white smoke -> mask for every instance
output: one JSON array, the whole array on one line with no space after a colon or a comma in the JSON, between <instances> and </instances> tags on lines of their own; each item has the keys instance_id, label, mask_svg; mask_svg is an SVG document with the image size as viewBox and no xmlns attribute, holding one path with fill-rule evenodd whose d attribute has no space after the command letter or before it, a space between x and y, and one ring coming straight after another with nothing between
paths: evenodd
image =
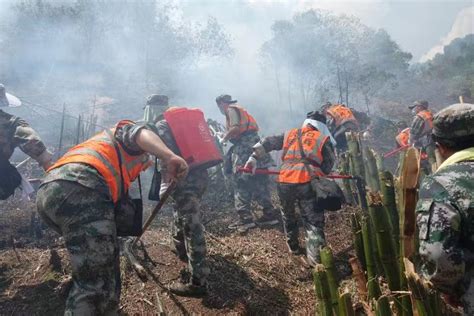
<instances>
[{"instance_id":1,"label":"white smoke","mask_svg":"<svg viewBox=\"0 0 474 316\"><path fill-rule=\"evenodd\" d=\"M446 36L441 39L440 43L432 48L425 54L420 58L420 62L425 62L433 58L438 54L444 52L444 47L450 44L453 40L457 38L461 38L467 35L474 33L474 6L471 6L460 11L457 16L450 31Z\"/></svg>"}]
</instances>

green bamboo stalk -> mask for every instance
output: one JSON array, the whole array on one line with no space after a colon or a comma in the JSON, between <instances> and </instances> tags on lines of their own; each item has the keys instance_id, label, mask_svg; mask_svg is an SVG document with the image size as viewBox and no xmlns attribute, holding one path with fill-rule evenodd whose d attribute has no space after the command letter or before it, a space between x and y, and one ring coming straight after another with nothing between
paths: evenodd
<instances>
[{"instance_id":1,"label":"green bamboo stalk","mask_svg":"<svg viewBox=\"0 0 474 316\"><path fill-rule=\"evenodd\" d=\"M441 299L438 292L433 289L430 289L428 292L428 297L431 310L431 311L433 314L433 316L441 316L442 314L442 304Z\"/></svg>"},{"instance_id":2,"label":"green bamboo stalk","mask_svg":"<svg viewBox=\"0 0 474 316\"><path fill-rule=\"evenodd\" d=\"M358 133L354 132L348 132L347 134L346 132L346 137L348 145L348 150L350 153L354 163L354 171L353 175L359 176L363 178L365 177L365 170L363 161L363 157L359 140L359 136Z\"/></svg>"},{"instance_id":3,"label":"green bamboo stalk","mask_svg":"<svg viewBox=\"0 0 474 316\"><path fill-rule=\"evenodd\" d=\"M347 200L347 203L352 204L356 202L356 201L353 194L357 191L353 189L351 185L352 180L351 182L349 179L344 179L342 180L343 184L343 188L345 192ZM350 175L350 168L349 157L345 154L343 154L339 157L341 157L341 164L340 162L341 170L341 174L346 175Z\"/></svg>"},{"instance_id":4,"label":"green bamboo stalk","mask_svg":"<svg viewBox=\"0 0 474 316\"><path fill-rule=\"evenodd\" d=\"M375 192L380 191L380 184L378 170L376 160L376 155L374 151L367 147L365 147L363 153L364 151L364 159L366 167L365 169L366 171L366 180L369 185L370 189Z\"/></svg>"},{"instance_id":5,"label":"green bamboo stalk","mask_svg":"<svg viewBox=\"0 0 474 316\"><path fill-rule=\"evenodd\" d=\"M387 296L383 295L385 296L381 296L377 301L376 306L376 315L379 316L391 316L392 314L390 307L389 301Z\"/></svg>"},{"instance_id":6,"label":"green bamboo stalk","mask_svg":"<svg viewBox=\"0 0 474 316\"><path fill-rule=\"evenodd\" d=\"M411 296L405 295L401 297L401 301L403 316L411 316L413 315L413 311L412 302L410 297ZM408 290L407 279L405 273L405 269L404 265L403 258L401 255L399 259L400 273L400 280L401 288L404 292Z\"/></svg>"},{"instance_id":7,"label":"green bamboo stalk","mask_svg":"<svg viewBox=\"0 0 474 316\"><path fill-rule=\"evenodd\" d=\"M399 236L399 223L398 212L396 202L395 190L394 183L393 175L388 171L381 171L379 174L380 180L382 199L383 197L383 204L389 220L392 234L397 246L397 252L398 254Z\"/></svg>"},{"instance_id":8,"label":"green bamboo stalk","mask_svg":"<svg viewBox=\"0 0 474 316\"><path fill-rule=\"evenodd\" d=\"M346 290L344 293L339 296L339 305L338 303L339 308L337 316L355 316L355 312L352 303L351 296L350 292Z\"/></svg>"},{"instance_id":9,"label":"green bamboo stalk","mask_svg":"<svg viewBox=\"0 0 474 316\"><path fill-rule=\"evenodd\" d=\"M351 175L355 175L356 179L352 184L355 189L356 194L357 202L359 206L362 210L367 211L367 207L365 183L365 179L363 176L359 176L356 174L355 159L352 155L352 154L349 153L348 158L349 158L349 162L350 170Z\"/></svg>"},{"instance_id":10,"label":"green bamboo stalk","mask_svg":"<svg viewBox=\"0 0 474 316\"><path fill-rule=\"evenodd\" d=\"M326 270L330 292L331 297L332 307L336 314L338 310L338 299L339 301L338 285L335 266L332 252L330 248L324 246L320 252L321 263L322 263Z\"/></svg>"},{"instance_id":11,"label":"green bamboo stalk","mask_svg":"<svg viewBox=\"0 0 474 316\"><path fill-rule=\"evenodd\" d=\"M362 268L365 272L366 268L367 270L366 265L366 258L365 260L363 241L361 228L360 221L360 215L352 212L351 217L351 224L354 237L353 240L356 253L356 255L360 263Z\"/></svg>"},{"instance_id":12,"label":"green bamboo stalk","mask_svg":"<svg viewBox=\"0 0 474 316\"><path fill-rule=\"evenodd\" d=\"M377 281L375 262L373 250L374 245L372 244L371 231L370 221L367 217L363 217L361 221L361 225L364 247L364 253L366 261L367 272L368 286L368 300L377 299L381 294L380 288Z\"/></svg>"},{"instance_id":13,"label":"green bamboo stalk","mask_svg":"<svg viewBox=\"0 0 474 316\"><path fill-rule=\"evenodd\" d=\"M380 170L385 170L384 166L384 162L383 155L380 155L378 154L376 155L375 156L377 169Z\"/></svg>"},{"instance_id":14,"label":"green bamboo stalk","mask_svg":"<svg viewBox=\"0 0 474 316\"><path fill-rule=\"evenodd\" d=\"M428 316L433 314L430 309L429 299L426 294L422 285L418 281L415 275L409 274L407 277L408 286L412 294L413 299L415 303L415 306L419 316Z\"/></svg>"},{"instance_id":15,"label":"green bamboo stalk","mask_svg":"<svg viewBox=\"0 0 474 316\"><path fill-rule=\"evenodd\" d=\"M391 291L401 291L400 280L400 269L399 262L397 259L397 254L398 254L395 241L390 231L389 218L383 207L381 196L378 192L374 193L370 192L368 197L369 205L369 213L375 232L378 257L380 258L384 273ZM400 299L395 297L394 301L399 314L403 314L403 307Z\"/></svg>"},{"instance_id":16,"label":"green bamboo stalk","mask_svg":"<svg viewBox=\"0 0 474 316\"><path fill-rule=\"evenodd\" d=\"M388 282L390 290L395 291L400 290L400 272L399 263L397 260L397 253L395 243L389 227L389 220L383 206L381 197L379 193L370 192L368 200L369 202L369 210L370 218L374 227L377 247L377 252L382 264L384 272Z\"/></svg>"},{"instance_id":17,"label":"green bamboo stalk","mask_svg":"<svg viewBox=\"0 0 474 316\"><path fill-rule=\"evenodd\" d=\"M399 212L397 211L398 223L394 223L394 229L397 230L398 228L398 247L397 249L399 258L400 276L400 285L402 290L408 290L408 286L406 277L405 272L404 255L404 236L403 232L404 214L403 210L405 201L403 191L399 180L397 181L393 179L394 186L395 198L398 202L398 206L397 208ZM402 311L402 316L412 316L413 314L412 300L411 300L410 296L405 295L401 297ZM405 159L405 155L404 153L400 155L400 161L399 163L400 175L402 172Z\"/></svg>"},{"instance_id":18,"label":"green bamboo stalk","mask_svg":"<svg viewBox=\"0 0 474 316\"><path fill-rule=\"evenodd\" d=\"M316 296L318 300L319 308L319 313L316 313L316 315L325 316L333 316L331 305L331 296L328 283L328 279L326 271L322 264L317 264L314 269L313 273L313 277L315 289Z\"/></svg>"}]
</instances>

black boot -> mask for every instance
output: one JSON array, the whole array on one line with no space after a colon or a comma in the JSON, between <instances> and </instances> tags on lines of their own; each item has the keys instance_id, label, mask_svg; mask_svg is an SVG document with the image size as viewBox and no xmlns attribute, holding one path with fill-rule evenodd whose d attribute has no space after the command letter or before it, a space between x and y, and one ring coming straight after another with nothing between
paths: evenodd
<instances>
[{"instance_id":1,"label":"black boot","mask_svg":"<svg viewBox=\"0 0 474 316\"><path fill-rule=\"evenodd\" d=\"M276 216L269 212L264 212L264 213L261 217L256 220L257 224L263 226L272 226L278 224L279 222Z\"/></svg>"},{"instance_id":2,"label":"black boot","mask_svg":"<svg viewBox=\"0 0 474 316\"><path fill-rule=\"evenodd\" d=\"M288 248L291 254L296 255L304 255L306 254L306 250L304 248L300 247L300 245L296 243L287 243Z\"/></svg>"},{"instance_id":3,"label":"black boot","mask_svg":"<svg viewBox=\"0 0 474 316\"><path fill-rule=\"evenodd\" d=\"M195 284L195 282L184 283L177 281L179 282L175 282L169 286L169 291L174 294L179 296L192 297L203 297L207 295L207 288L205 284L203 285L199 285Z\"/></svg>"}]
</instances>

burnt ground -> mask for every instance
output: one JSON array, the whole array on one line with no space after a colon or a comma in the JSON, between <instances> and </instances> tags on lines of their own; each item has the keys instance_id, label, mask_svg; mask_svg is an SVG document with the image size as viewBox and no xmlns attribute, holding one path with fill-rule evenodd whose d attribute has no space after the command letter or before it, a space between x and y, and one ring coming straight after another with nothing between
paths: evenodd
<instances>
[{"instance_id":1,"label":"burnt ground","mask_svg":"<svg viewBox=\"0 0 474 316\"><path fill-rule=\"evenodd\" d=\"M316 304L310 272L301 257L289 255L286 245L281 225L268 228L262 227L251 230L245 235L240 235L226 228L228 224L236 218L229 203L217 203L223 198L212 196L208 193L203 202L203 221L206 227L206 236L211 274L209 280L209 295L204 299L186 298L171 295L166 289L167 285L180 278L180 271L186 266L171 252L169 227L172 218L169 209L159 215L150 231L145 234L143 241L150 258L141 261L147 270L147 281L141 280L123 259L122 266L122 280L121 313L131 315L156 314L160 303L168 314L257 314L261 315L294 314L314 314ZM0 315L59 315L63 313L70 269L67 253L59 236L44 226L35 216L34 203L12 200L0 202ZM346 263L351 251L350 207L339 211L326 214L326 237L329 245L333 250L339 275L353 294L354 285L350 278L350 268ZM144 251L138 251L141 259Z\"/></svg>"}]
</instances>

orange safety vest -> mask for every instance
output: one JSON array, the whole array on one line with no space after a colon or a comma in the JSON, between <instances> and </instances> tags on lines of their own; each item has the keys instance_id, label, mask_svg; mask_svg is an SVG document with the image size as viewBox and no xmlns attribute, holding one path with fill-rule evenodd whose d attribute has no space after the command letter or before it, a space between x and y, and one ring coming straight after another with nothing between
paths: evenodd
<instances>
[{"instance_id":1,"label":"orange safety vest","mask_svg":"<svg viewBox=\"0 0 474 316\"><path fill-rule=\"evenodd\" d=\"M48 172L54 169L70 163L80 163L89 165L96 169L104 178L113 201L117 202L121 196L122 188L119 161L113 141L115 130L125 125L135 123L127 120L122 120L113 128L99 133L86 141L71 148L57 161L48 170ZM116 142L121 156L124 187L122 192L128 192L131 183L137 178L140 173L152 164L147 153L136 155L131 155L124 150L119 142Z\"/></svg>"},{"instance_id":2,"label":"orange safety vest","mask_svg":"<svg viewBox=\"0 0 474 316\"><path fill-rule=\"evenodd\" d=\"M249 131L253 131L258 132L259 128L255 119L243 108L237 105L230 105L229 108L232 108L237 110L239 114L239 133L237 137ZM230 122L228 115L226 115L226 126L228 131L231 127Z\"/></svg>"},{"instance_id":3,"label":"orange safety vest","mask_svg":"<svg viewBox=\"0 0 474 316\"><path fill-rule=\"evenodd\" d=\"M331 116L334 120L335 122L335 126L338 127L347 122L354 122L355 124L359 124L358 123L354 115L351 110L347 107L343 105L339 104L335 105L333 105L329 107L326 111L327 114Z\"/></svg>"},{"instance_id":4,"label":"orange safety vest","mask_svg":"<svg viewBox=\"0 0 474 316\"><path fill-rule=\"evenodd\" d=\"M319 131L307 126L301 129L301 141L304 153L309 163L307 163L311 173L308 170L303 159L302 158L298 138L298 129L293 129L286 133L284 139L282 162L278 179L277 182L284 183L301 184L310 182L313 176L320 176L324 175L320 167L323 161L322 151L324 144L328 141L329 137L324 135Z\"/></svg>"},{"instance_id":5,"label":"orange safety vest","mask_svg":"<svg viewBox=\"0 0 474 316\"><path fill-rule=\"evenodd\" d=\"M402 147L407 146L409 143L410 132L410 128L405 128L396 136L396 140L399 146Z\"/></svg>"},{"instance_id":6,"label":"orange safety vest","mask_svg":"<svg viewBox=\"0 0 474 316\"><path fill-rule=\"evenodd\" d=\"M428 110L424 110L419 112L416 115L423 119L424 123L423 135L430 135L433 128L433 114Z\"/></svg>"}]
</instances>

